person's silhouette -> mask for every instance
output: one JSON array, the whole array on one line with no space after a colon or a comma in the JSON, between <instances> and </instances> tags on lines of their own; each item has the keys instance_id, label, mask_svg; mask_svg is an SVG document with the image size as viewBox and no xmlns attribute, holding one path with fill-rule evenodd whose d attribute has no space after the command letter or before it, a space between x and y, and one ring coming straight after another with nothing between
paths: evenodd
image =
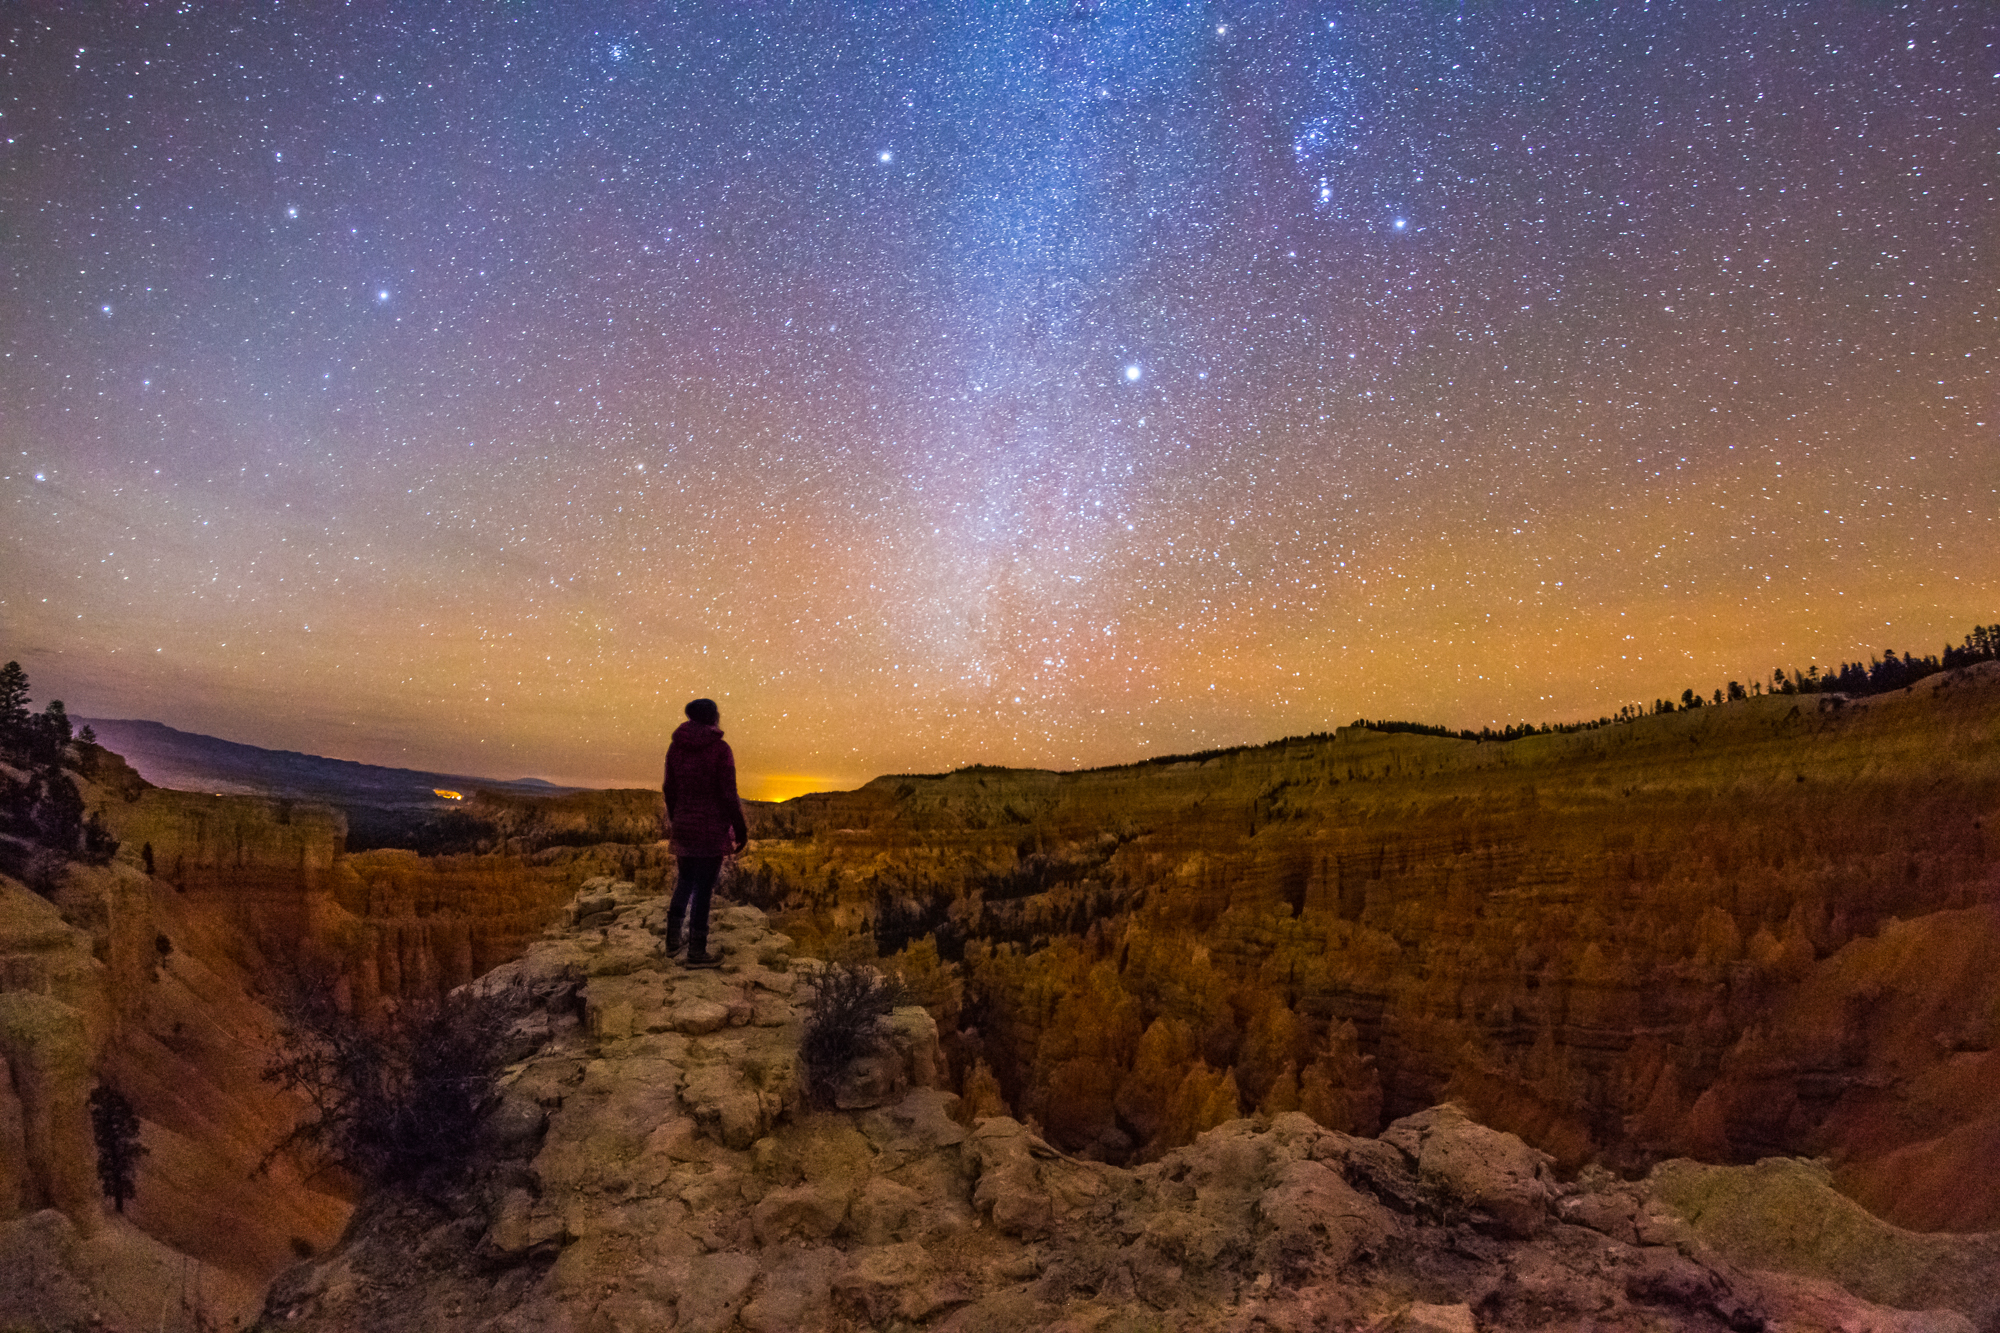
<instances>
[{"instance_id":1,"label":"person's silhouette","mask_svg":"<svg viewBox=\"0 0 2000 1333\"><path fill-rule=\"evenodd\" d=\"M686 722L676 729L665 757L663 794L670 824L670 848L678 862L677 884L671 899L665 934L665 950L670 957L681 949L685 917L686 967L714 967L720 964L706 952L712 894L724 859L748 846L747 824L737 792L733 752L722 736L718 705L703 697L685 705Z\"/></svg>"}]
</instances>

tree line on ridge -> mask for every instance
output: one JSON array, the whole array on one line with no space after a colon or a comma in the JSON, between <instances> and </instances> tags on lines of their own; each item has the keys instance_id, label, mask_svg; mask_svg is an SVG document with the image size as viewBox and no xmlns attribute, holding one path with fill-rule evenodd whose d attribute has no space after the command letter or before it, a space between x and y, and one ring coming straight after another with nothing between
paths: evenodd
<instances>
[{"instance_id":1,"label":"tree line on ridge","mask_svg":"<svg viewBox=\"0 0 2000 1333\"><path fill-rule=\"evenodd\" d=\"M1766 695L1834 694L1852 698L1885 694L1942 672L2000 658L2000 623L1976 626L1958 645L1946 645L1940 654L1899 656L1892 648L1868 662L1843 662L1836 668L1823 670L1815 664L1802 670L1773 668L1769 688L1754 678L1748 687L1733 679L1707 697L1692 688L1684 689L1678 701L1658 697L1649 708L1642 704L1624 706L1614 715L1567 723L1513 724L1500 728L1460 729L1409 721L1356 719L1352 726L1380 732L1425 735L1482 742L1504 742L1535 735L1576 733L1631 721L1643 716L1669 714Z\"/></svg>"}]
</instances>

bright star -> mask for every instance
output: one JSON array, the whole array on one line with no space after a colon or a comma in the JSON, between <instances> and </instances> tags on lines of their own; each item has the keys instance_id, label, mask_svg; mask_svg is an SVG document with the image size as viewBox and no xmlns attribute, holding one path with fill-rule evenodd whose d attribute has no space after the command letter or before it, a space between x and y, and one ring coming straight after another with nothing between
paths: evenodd
<instances>
[{"instance_id":1,"label":"bright star","mask_svg":"<svg viewBox=\"0 0 2000 1333\"><path fill-rule=\"evenodd\" d=\"M1136 363L1126 366L1124 373L1125 379L1129 382L1136 382L1142 378L1142 367Z\"/></svg>"},{"instance_id":2,"label":"bright star","mask_svg":"<svg viewBox=\"0 0 2000 1333\"><path fill-rule=\"evenodd\" d=\"M1402 230L1407 228L1407 219L1401 218L1396 218L1393 223L1393 227L1397 230Z\"/></svg>"},{"instance_id":3,"label":"bright star","mask_svg":"<svg viewBox=\"0 0 2000 1333\"><path fill-rule=\"evenodd\" d=\"M377 298L378 303L385 303L390 300L391 292L387 289L382 289L377 292Z\"/></svg>"},{"instance_id":4,"label":"bright star","mask_svg":"<svg viewBox=\"0 0 2000 1333\"><path fill-rule=\"evenodd\" d=\"M878 162L885 164L893 162L893 151L884 149L878 153Z\"/></svg>"}]
</instances>

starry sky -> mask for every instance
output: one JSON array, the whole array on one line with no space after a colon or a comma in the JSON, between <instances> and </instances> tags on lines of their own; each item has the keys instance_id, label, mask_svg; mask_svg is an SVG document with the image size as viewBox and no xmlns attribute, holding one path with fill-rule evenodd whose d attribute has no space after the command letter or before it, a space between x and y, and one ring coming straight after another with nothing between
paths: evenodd
<instances>
[{"instance_id":1,"label":"starry sky","mask_svg":"<svg viewBox=\"0 0 2000 1333\"><path fill-rule=\"evenodd\" d=\"M1323 730L1365 714L1463 726L1581 718L1808 663L1940 647L2000 615L2000 443L1993 328L2000 273L2000 9L1988 3L1159 3L1071 0L965 3L264 3L9 3L0 12L0 648L79 716L142 717L253 744L486 776L647 785L688 697L717 698L749 793L770 796L976 762L1075 767Z\"/></svg>"}]
</instances>

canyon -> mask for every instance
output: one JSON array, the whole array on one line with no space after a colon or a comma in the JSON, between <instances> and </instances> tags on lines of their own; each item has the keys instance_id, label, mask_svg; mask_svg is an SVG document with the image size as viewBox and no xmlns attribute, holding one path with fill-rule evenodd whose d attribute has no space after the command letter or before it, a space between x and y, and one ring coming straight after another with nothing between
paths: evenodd
<instances>
[{"instance_id":1,"label":"canyon","mask_svg":"<svg viewBox=\"0 0 2000 1333\"><path fill-rule=\"evenodd\" d=\"M884 1015L876 1047L845 1065L831 1098L808 1096L797 1054L830 973L747 905L722 909L713 939L722 970L686 970L660 954L661 897L608 877L585 883L563 927L475 985L483 1000L516 1016L487 1131L450 1173L373 1196L336 1250L289 1270L274 1285L258 1328L307 1331L587 1330L778 1333L933 1328L945 1333L1030 1333L1034 1330L1361 1330L1474 1333L1479 1329L1752 1330L1971 1333L2000 1326L2000 1235L1918 1235L1881 1222L1835 1192L1822 1167L1786 1158L1738 1168L1670 1160L1630 1183L1600 1170L1563 1182L1548 1156L1445 1105L1394 1121L1377 1138L1343 1135L1298 1112L1226 1120L1135 1170L1074 1158L1009 1115L985 1115L943 1087L936 1020L912 1004Z\"/></svg>"},{"instance_id":2,"label":"canyon","mask_svg":"<svg viewBox=\"0 0 2000 1333\"><path fill-rule=\"evenodd\" d=\"M831 956L878 950L922 987L950 973L945 1043L957 1075L990 1068L1008 1108L1033 1119L1065 1150L1124 1162L1144 1155L1150 1114L1172 1093L1142 1087L1148 1034L1164 1023L1180 1058L1231 1073L1245 1112L1318 1062L1362 1109L1393 1119L1450 1098L1553 1155L1568 1172L1594 1162L1631 1175L1670 1155L1731 1163L1793 1153L1831 1158L1840 1187L1884 1216L1920 1230L2000 1227L2000 1187L1980 1165L2000 1158L2000 807L2000 664L1982 663L1869 699L1776 695L1501 744L1356 729L1201 757L1074 774L985 771L879 779L856 792L799 798L763 815L737 891L772 911L805 948Z\"/></svg>"},{"instance_id":3,"label":"canyon","mask_svg":"<svg viewBox=\"0 0 2000 1333\"><path fill-rule=\"evenodd\" d=\"M2000 665L1984 663L1869 699L1774 695L1580 731L1489 743L1363 729L1077 774L993 769L885 777L858 790L750 806L753 843L724 880L722 899L766 913L789 958L868 962L901 979L936 1029L928 1095L965 1129L999 1122L1113 1190L1234 1135L1305 1134L1329 1162L1450 1104L1475 1127L1518 1138L1555 1208L1583 1183L1650 1207L1706 1169L1756 1173L1758 1160L1819 1159L1780 1183L1895 1234L1981 1235L2000 1227L2000 985ZM168 791L148 785L107 751L78 747L78 788L121 846L106 866L73 865L49 893L0 877L0 1259L0 1318L68 1301L155 1325L163 1289L200 1289L182 1308L247 1319L272 1278L307 1256L353 1253L356 1182L271 1153L304 1108L260 1076L279 1039L289 978L320 975L365 1019L519 967L552 941L631 927L672 885L647 792L473 796L462 813L479 852L349 851L342 815L310 802ZM94 1085L115 1085L137 1110L147 1153L123 1218L99 1198L86 1101ZM678 1030L606 1036L601 1016L560 1037L561 1059ZM624 885L591 926L577 912L582 884ZM780 1090L762 1138L809 1120ZM983 1168L956 1142L955 1178L976 1192ZM1260 1175L1292 1149L1259 1138ZM506 1177L534 1199L545 1186L515 1165ZM1386 1285L1383 1310L1417 1289ZM656 960L619 975L664 976Z\"/></svg>"},{"instance_id":4,"label":"canyon","mask_svg":"<svg viewBox=\"0 0 2000 1333\"><path fill-rule=\"evenodd\" d=\"M663 884L669 858L653 847L549 848L532 855L424 858L402 850L343 851L348 829L338 810L305 802L167 790L150 785L108 751L82 746L74 778L87 804L121 844L108 865L70 864L47 894L0 875L0 1253L0 1322L68 1301L162 1320L162 1290L176 1318L248 1319L273 1273L337 1241L353 1209L357 1182L321 1163L274 1151L309 1108L262 1077L284 1031L287 990L300 976L325 977L348 1009L367 1019L440 995L522 954L589 875L608 868ZM101 1196L87 1099L98 1086L117 1090L142 1126L132 1199L121 1214L111 1214Z\"/></svg>"}]
</instances>

